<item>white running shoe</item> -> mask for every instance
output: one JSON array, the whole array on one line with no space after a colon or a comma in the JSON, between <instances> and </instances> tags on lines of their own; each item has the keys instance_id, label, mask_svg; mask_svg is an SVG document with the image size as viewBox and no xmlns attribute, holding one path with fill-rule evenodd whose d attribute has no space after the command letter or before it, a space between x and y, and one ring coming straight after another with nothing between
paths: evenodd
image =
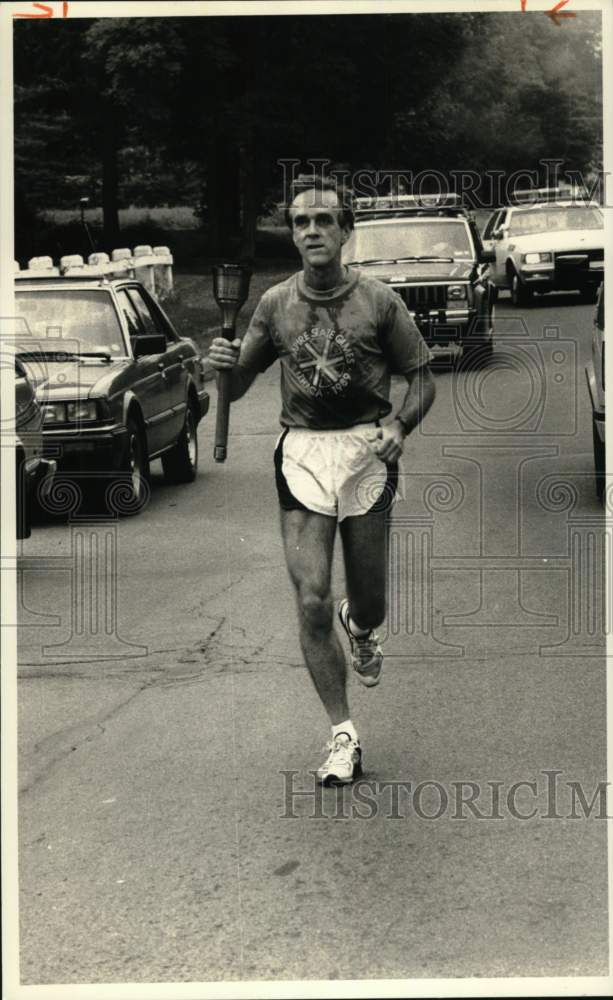
<instances>
[{"instance_id":1,"label":"white running shoe","mask_svg":"<svg viewBox=\"0 0 613 1000\"><path fill-rule=\"evenodd\" d=\"M372 629L365 637L355 636L349 626L349 601L345 598L340 601L338 608L339 619L350 641L352 665L360 680L365 686L372 687L379 683L382 668L383 656L377 633Z\"/></svg>"},{"instance_id":2,"label":"white running shoe","mask_svg":"<svg viewBox=\"0 0 613 1000\"><path fill-rule=\"evenodd\" d=\"M361 761L362 755L360 744L351 738L347 733L341 732L325 747L329 752L328 757L317 771L317 778L321 784L349 784L362 773Z\"/></svg>"}]
</instances>

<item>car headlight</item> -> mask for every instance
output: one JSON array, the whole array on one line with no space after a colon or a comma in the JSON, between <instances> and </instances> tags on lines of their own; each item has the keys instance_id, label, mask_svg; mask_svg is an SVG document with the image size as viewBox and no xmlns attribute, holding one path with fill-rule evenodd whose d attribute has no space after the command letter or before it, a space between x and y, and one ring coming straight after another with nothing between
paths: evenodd
<instances>
[{"instance_id":1,"label":"car headlight","mask_svg":"<svg viewBox=\"0 0 613 1000\"><path fill-rule=\"evenodd\" d=\"M466 285L460 284L450 284L447 289L447 296L448 300L461 300L466 299L467 296Z\"/></svg>"},{"instance_id":2,"label":"car headlight","mask_svg":"<svg viewBox=\"0 0 613 1000\"><path fill-rule=\"evenodd\" d=\"M97 416L96 400L84 400L80 401L70 402L66 404L67 418L69 422L91 421L96 420Z\"/></svg>"},{"instance_id":3,"label":"car headlight","mask_svg":"<svg viewBox=\"0 0 613 1000\"><path fill-rule=\"evenodd\" d=\"M45 424L74 423L85 421L94 421L98 419L98 414L97 405L95 400L85 400L81 401L46 403L42 405L43 420Z\"/></svg>"},{"instance_id":4,"label":"car headlight","mask_svg":"<svg viewBox=\"0 0 613 1000\"><path fill-rule=\"evenodd\" d=\"M62 423L66 423L66 407L64 403L47 403L42 406L43 421L45 424Z\"/></svg>"},{"instance_id":5,"label":"car headlight","mask_svg":"<svg viewBox=\"0 0 613 1000\"><path fill-rule=\"evenodd\" d=\"M530 252L522 255L522 262L528 264L547 263L551 263L553 258L551 252Z\"/></svg>"}]
</instances>

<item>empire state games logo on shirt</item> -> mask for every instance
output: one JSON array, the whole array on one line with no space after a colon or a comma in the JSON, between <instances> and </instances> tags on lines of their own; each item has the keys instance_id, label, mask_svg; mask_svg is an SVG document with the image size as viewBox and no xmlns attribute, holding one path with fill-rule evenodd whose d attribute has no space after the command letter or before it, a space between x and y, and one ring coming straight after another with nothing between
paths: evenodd
<instances>
[{"instance_id":1,"label":"empire state games logo on shirt","mask_svg":"<svg viewBox=\"0 0 613 1000\"><path fill-rule=\"evenodd\" d=\"M292 347L292 352L297 379L309 394L317 398L342 394L350 384L351 378L349 370L355 363L355 356L351 346L343 334L332 328L313 327L298 336Z\"/></svg>"}]
</instances>

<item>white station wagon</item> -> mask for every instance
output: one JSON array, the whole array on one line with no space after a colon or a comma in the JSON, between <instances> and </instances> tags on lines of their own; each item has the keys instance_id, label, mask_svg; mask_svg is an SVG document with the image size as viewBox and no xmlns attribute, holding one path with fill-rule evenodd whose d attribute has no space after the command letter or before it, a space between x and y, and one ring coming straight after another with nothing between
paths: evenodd
<instances>
[{"instance_id":1,"label":"white station wagon","mask_svg":"<svg viewBox=\"0 0 613 1000\"><path fill-rule=\"evenodd\" d=\"M491 276L498 288L509 288L514 306L529 305L534 292L541 294L551 291L566 290L578 290L585 301L595 302L598 287L603 280L604 258L604 221L600 206L594 202L574 199L554 200L549 196L539 200L536 192L532 202L513 205L496 210L490 217L483 231L482 238L484 248L494 250L496 259L491 268Z\"/></svg>"}]
</instances>

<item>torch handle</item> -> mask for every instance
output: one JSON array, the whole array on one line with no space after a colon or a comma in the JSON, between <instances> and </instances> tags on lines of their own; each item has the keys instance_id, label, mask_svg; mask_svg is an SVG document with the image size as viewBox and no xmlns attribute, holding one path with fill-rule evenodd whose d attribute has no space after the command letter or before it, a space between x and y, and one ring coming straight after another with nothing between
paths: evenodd
<instances>
[{"instance_id":1,"label":"torch handle","mask_svg":"<svg viewBox=\"0 0 613 1000\"><path fill-rule=\"evenodd\" d=\"M229 425L231 371L219 371L217 377L217 397L216 420L214 448L214 458L217 463L225 461L227 453L227 442ZM229 342L235 339L235 330L233 326L228 327L224 326L220 335Z\"/></svg>"}]
</instances>

